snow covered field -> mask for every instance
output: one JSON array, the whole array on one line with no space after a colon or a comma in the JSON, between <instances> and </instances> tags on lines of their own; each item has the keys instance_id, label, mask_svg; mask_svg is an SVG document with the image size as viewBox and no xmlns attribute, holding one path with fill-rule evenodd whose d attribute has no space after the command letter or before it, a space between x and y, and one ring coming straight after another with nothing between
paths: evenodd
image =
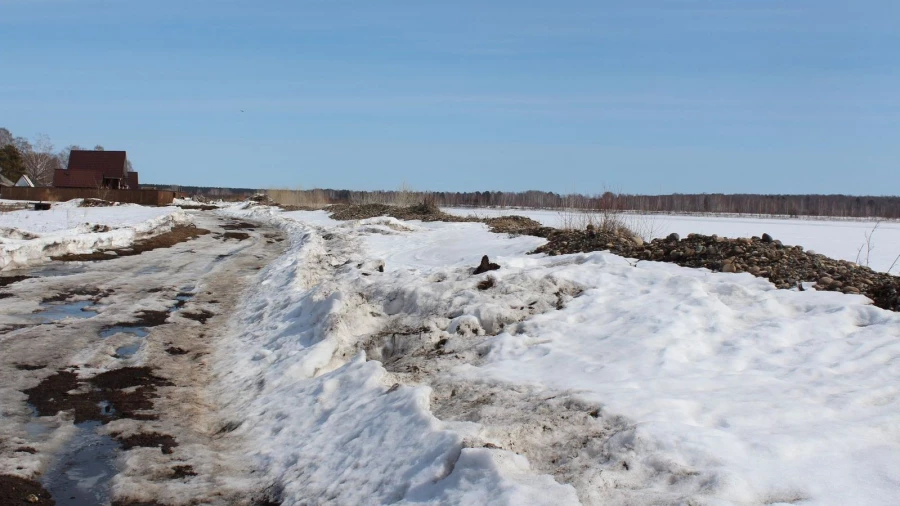
<instances>
[{"instance_id":1,"label":"snow covered field","mask_svg":"<svg viewBox=\"0 0 900 506\"><path fill-rule=\"evenodd\" d=\"M412 504L896 504L900 485L900 316L871 306L864 297L829 292L776 290L767 281L744 274L717 273L651 262L635 265L606 252L560 256L526 255L541 239L490 234L482 224L403 222L388 218L336 223L321 212L290 212L240 206L221 211L232 216L270 221L290 234L289 251L261 273L262 282L233 321L234 332L215 356L225 414L241 422L234 432L250 440L249 451L287 504ZM486 253L502 269L473 277L471 270ZM749 220L755 235L767 232L793 243L768 221ZM826 254L832 229L809 234L823 245L799 242ZM691 229L680 231L741 235L748 233Z\"/></svg>"},{"instance_id":2,"label":"snow covered field","mask_svg":"<svg viewBox=\"0 0 900 506\"><path fill-rule=\"evenodd\" d=\"M189 222L187 215L178 207L148 207L132 204L127 204L111 207L78 207L80 200L56 204L48 211L22 210L0 213L0 270L14 269L45 262L51 257L71 253L87 253L102 248L121 248L130 246L135 240L165 232L176 225Z\"/></svg>"},{"instance_id":3,"label":"snow covered field","mask_svg":"<svg viewBox=\"0 0 900 506\"><path fill-rule=\"evenodd\" d=\"M799 245L830 257L856 262L859 253L859 263L865 264L867 249L864 245L867 233L872 235L869 265L873 270L886 271L900 254L900 222L882 222L872 234L877 222L798 219L685 216L681 215L643 215L630 213L622 216L640 231L649 230L654 239L676 232L683 237L690 233L728 237L753 237L768 233L788 245ZM560 227L566 217L565 213L552 210L500 209L492 208L444 208L445 212L460 216L475 215L481 217L492 217L510 215L520 215L529 217L547 226ZM900 260L890 271L895 274L900 274Z\"/></svg>"}]
</instances>

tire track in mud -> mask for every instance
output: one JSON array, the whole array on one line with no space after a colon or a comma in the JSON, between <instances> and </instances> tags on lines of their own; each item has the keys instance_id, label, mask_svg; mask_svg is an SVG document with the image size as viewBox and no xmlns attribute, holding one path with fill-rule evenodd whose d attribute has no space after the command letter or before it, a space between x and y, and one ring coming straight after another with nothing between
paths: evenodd
<instances>
[{"instance_id":1,"label":"tire track in mud","mask_svg":"<svg viewBox=\"0 0 900 506\"><path fill-rule=\"evenodd\" d=\"M11 324L1 338L7 351L0 363L0 376L6 379L0 393L4 408L0 426L0 456L9 459L0 471L22 477L44 473L70 474L79 460L110 461L104 472L111 486L108 496L114 505L145 504L168 506L187 504L269 504L266 491L255 488L252 472L240 458L241 442L230 434L215 434L219 424L215 405L206 397L204 385L208 380L206 359L227 316L238 305L242 286L250 282L260 268L282 251L278 232L267 230L242 236L220 234L170 247L119 259L61 269L60 276L41 277L5 287L16 292L15 310L31 311L37 302L55 310L78 304L73 310L96 309L89 318L39 321L19 326ZM100 504L102 500L60 490L75 484L44 482L57 496L57 504ZM218 228L219 219L200 217L206 228ZM119 352L127 343L138 343L131 355L123 355ZM49 494L37 493L38 504L52 504ZM41 428L32 435L30 424ZM29 422L29 408L37 418ZM234 224L233 229L242 229L247 224Z\"/></svg>"}]
</instances>

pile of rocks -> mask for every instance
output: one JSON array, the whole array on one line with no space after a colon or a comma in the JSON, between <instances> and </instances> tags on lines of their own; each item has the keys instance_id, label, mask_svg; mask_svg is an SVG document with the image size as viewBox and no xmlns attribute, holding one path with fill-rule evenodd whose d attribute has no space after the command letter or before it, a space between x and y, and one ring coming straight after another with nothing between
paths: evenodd
<instances>
[{"instance_id":1,"label":"pile of rocks","mask_svg":"<svg viewBox=\"0 0 900 506\"><path fill-rule=\"evenodd\" d=\"M591 230L579 231L555 231L548 233L542 230L538 234L547 234L548 243L535 251L552 255L603 250L635 259L669 262L688 267L701 267L720 272L744 272L769 279L776 287L786 289L800 287L802 282L815 282L815 289L867 295L878 307L900 312L900 278L843 260L837 260L809 251L800 246L786 246L767 234L757 237L732 239L711 235L690 234L684 240L676 234L646 243L638 237L595 233Z\"/></svg>"}]
</instances>

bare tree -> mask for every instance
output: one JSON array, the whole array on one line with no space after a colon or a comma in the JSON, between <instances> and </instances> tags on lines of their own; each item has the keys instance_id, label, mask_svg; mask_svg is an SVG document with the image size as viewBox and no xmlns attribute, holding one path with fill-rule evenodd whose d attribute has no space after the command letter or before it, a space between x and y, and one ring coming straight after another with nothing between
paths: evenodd
<instances>
[{"instance_id":1,"label":"bare tree","mask_svg":"<svg viewBox=\"0 0 900 506\"><path fill-rule=\"evenodd\" d=\"M0 148L4 147L8 145L13 144L14 138L9 130L5 128L0 127Z\"/></svg>"},{"instance_id":2,"label":"bare tree","mask_svg":"<svg viewBox=\"0 0 900 506\"><path fill-rule=\"evenodd\" d=\"M94 145L96 146L92 149L95 151L105 151L105 148L101 145L97 144L99 145Z\"/></svg>"},{"instance_id":3,"label":"bare tree","mask_svg":"<svg viewBox=\"0 0 900 506\"><path fill-rule=\"evenodd\" d=\"M77 145L69 145L64 148L56 155L59 162L60 168L64 169L68 167L68 163L72 150L83 150L85 149Z\"/></svg>"},{"instance_id":4,"label":"bare tree","mask_svg":"<svg viewBox=\"0 0 900 506\"><path fill-rule=\"evenodd\" d=\"M22 136L13 138L12 144L17 148L19 152L24 154L27 151L32 151L32 146L28 139Z\"/></svg>"},{"instance_id":5,"label":"bare tree","mask_svg":"<svg viewBox=\"0 0 900 506\"><path fill-rule=\"evenodd\" d=\"M27 175L36 186L48 186L52 184L54 172L59 166L59 161L52 151L53 147L49 137L45 134L38 134L35 138L34 146L27 142L27 149L21 151Z\"/></svg>"}]
</instances>

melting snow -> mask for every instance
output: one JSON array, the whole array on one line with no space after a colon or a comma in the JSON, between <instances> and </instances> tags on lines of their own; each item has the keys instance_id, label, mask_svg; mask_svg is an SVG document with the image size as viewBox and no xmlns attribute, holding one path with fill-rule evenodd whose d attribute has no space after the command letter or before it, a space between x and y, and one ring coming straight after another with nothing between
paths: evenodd
<instances>
[{"instance_id":1,"label":"melting snow","mask_svg":"<svg viewBox=\"0 0 900 506\"><path fill-rule=\"evenodd\" d=\"M895 504L900 483L900 315L874 308L865 297L828 292L776 290L764 279L649 262L632 263L607 253L556 256L526 255L540 240L489 234L482 224L404 222L387 218L337 223L318 213L233 208L222 212L279 223L292 237L288 253L264 270L217 358L225 413L241 423L236 430L255 443L251 453L287 502L383 503L630 504ZM493 420L441 421L431 413L437 384L491 385L484 398L514 399L497 388L526 389L544 400L566 395L598 407L596 431L567 429L567 473L555 473L545 447L522 451L536 461L501 448L470 445L498 432L487 424L515 423L526 405L497 406ZM426 350L442 337L450 352L420 359L422 368L435 359L453 366L433 374L405 375L385 369L391 350L378 361L366 361L365 343L389 329L416 327ZM470 271L485 253L500 264L493 289L479 290Z\"/></svg>"}]
</instances>

